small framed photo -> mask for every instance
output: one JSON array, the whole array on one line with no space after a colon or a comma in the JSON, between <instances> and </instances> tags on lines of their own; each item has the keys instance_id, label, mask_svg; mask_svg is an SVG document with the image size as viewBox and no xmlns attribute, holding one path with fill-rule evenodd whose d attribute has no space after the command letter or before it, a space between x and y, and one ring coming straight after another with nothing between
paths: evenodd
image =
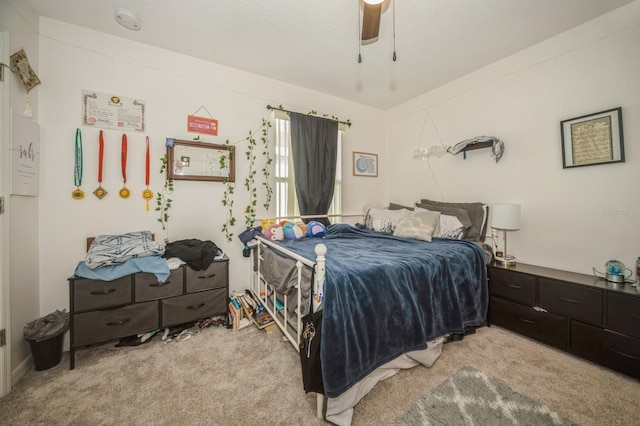
<instances>
[{"instance_id":1,"label":"small framed photo","mask_svg":"<svg viewBox=\"0 0 640 426\"><path fill-rule=\"evenodd\" d=\"M562 121L561 124L563 168L569 168L582 166L613 163L625 161L624 154L623 131L621 107Z\"/></svg>"},{"instance_id":2,"label":"small framed photo","mask_svg":"<svg viewBox=\"0 0 640 426\"><path fill-rule=\"evenodd\" d=\"M377 154L360 152L353 152L353 176L378 177L378 158Z\"/></svg>"}]
</instances>

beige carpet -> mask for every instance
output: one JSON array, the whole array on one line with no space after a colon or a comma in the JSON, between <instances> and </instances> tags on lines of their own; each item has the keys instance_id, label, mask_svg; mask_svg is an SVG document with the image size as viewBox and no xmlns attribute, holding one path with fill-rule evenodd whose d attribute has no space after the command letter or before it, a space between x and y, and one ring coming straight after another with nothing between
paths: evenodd
<instances>
[{"instance_id":1,"label":"beige carpet","mask_svg":"<svg viewBox=\"0 0 640 426\"><path fill-rule=\"evenodd\" d=\"M267 334L252 327L237 331L208 327L187 341L164 344L159 339L138 347L115 348L110 344L77 352L75 371L68 370L68 353L64 354L62 364L42 372L31 371L0 402L0 423L4 425L148 425L254 425L321 425L326 423L315 417L315 397L303 393L297 352L276 332ZM356 407L352 425L389 425L464 365L482 372L558 413L562 417L580 425L634 425L640 418L640 382L493 326L482 329L461 341L445 345L442 356L432 368L417 367L399 374L378 384Z\"/></svg>"}]
</instances>

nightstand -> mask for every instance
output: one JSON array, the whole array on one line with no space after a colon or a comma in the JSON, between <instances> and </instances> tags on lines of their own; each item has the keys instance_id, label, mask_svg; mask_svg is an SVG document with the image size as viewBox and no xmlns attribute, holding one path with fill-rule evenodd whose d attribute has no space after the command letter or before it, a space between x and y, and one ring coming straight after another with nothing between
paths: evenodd
<instances>
[{"instance_id":1,"label":"nightstand","mask_svg":"<svg viewBox=\"0 0 640 426\"><path fill-rule=\"evenodd\" d=\"M593 276L519 263L513 266L494 264L488 266L489 288L490 293L489 322L549 345L640 379L640 295L628 284L613 284Z\"/></svg>"}]
</instances>

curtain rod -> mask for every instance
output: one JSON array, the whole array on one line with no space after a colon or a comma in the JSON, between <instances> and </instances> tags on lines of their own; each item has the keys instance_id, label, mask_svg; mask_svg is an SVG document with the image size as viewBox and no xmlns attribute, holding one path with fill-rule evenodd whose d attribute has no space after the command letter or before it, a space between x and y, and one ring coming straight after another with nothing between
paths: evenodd
<instances>
[{"instance_id":1,"label":"curtain rod","mask_svg":"<svg viewBox=\"0 0 640 426\"><path fill-rule=\"evenodd\" d=\"M288 113L294 112L295 111L290 111L282 108L274 107L270 105L267 105L267 109L270 110L277 110L282 111ZM346 122L331 118L323 117L320 118L326 118L333 121L337 121L338 123L343 124L349 127L350 127L351 123L350 122Z\"/></svg>"}]
</instances>

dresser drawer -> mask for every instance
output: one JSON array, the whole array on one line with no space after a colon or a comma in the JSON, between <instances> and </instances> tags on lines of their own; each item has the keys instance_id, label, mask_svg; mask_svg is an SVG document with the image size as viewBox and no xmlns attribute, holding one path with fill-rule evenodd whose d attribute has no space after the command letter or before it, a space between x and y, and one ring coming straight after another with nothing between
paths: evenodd
<instances>
[{"instance_id":1,"label":"dresser drawer","mask_svg":"<svg viewBox=\"0 0 640 426\"><path fill-rule=\"evenodd\" d=\"M603 292L598 289L572 284L541 277L539 280L539 306L551 312L594 325L603 325Z\"/></svg>"},{"instance_id":2,"label":"dresser drawer","mask_svg":"<svg viewBox=\"0 0 640 426\"><path fill-rule=\"evenodd\" d=\"M640 297L636 297L612 292L609 292L607 296L606 327L611 330L623 333L640 339Z\"/></svg>"},{"instance_id":3,"label":"dresser drawer","mask_svg":"<svg viewBox=\"0 0 640 426\"><path fill-rule=\"evenodd\" d=\"M534 276L511 271L493 268L489 268L489 285L490 293L525 305L534 306L536 302L536 277Z\"/></svg>"},{"instance_id":4,"label":"dresser drawer","mask_svg":"<svg viewBox=\"0 0 640 426\"><path fill-rule=\"evenodd\" d=\"M188 294L181 296L161 300L162 314L162 327L186 323L225 312L227 308L227 292L226 287L212 290Z\"/></svg>"},{"instance_id":5,"label":"dresser drawer","mask_svg":"<svg viewBox=\"0 0 640 426\"><path fill-rule=\"evenodd\" d=\"M74 315L74 329L73 327L74 346L82 346L124 337L152 330L159 329L159 317L158 302L154 301L120 307L116 309L95 311Z\"/></svg>"},{"instance_id":6,"label":"dresser drawer","mask_svg":"<svg viewBox=\"0 0 640 426\"><path fill-rule=\"evenodd\" d=\"M170 275L165 283L159 283L155 274L149 273L138 273L134 275L135 291L135 301L138 302L152 300L179 295L183 293L183 287L184 279L183 268L170 271Z\"/></svg>"},{"instance_id":7,"label":"dresser drawer","mask_svg":"<svg viewBox=\"0 0 640 426\"><path fill-rule=\"evenodd\" d=\"M216 288L227 287L228 267L228 262L224 261L218 261L213 263L205 270L196 271L188 267L185 268L186 272L186 291L189 293Z\"/></svg>"},{"instance_id":8,"label":"dresser drawer","mask_svg":"<svg viewBox=\"0 0 640 426\"><path fill-rule=\"evenodd\" d=\"M570 352L578 356L591 361L602 364L604 361L604 349L605 333L604 329L572 320L571 325Z\"/></svg>"},{"instance_id":9,"label":"dresser drawer","mask_svg":"<svg viewBox=\"0 0 640 426\"><path fill-rule=\"evenodd\" d=\"M131 276L124 277L110 281L104 281L81 278L74 278L71 283L73 296L74 311L77 312L113 307L131 303L132 299L132 285Z\"/></svg>"},{"instance_id":10,"label":"dresser drawer","mask_svg":"<svg viewBox=\"0 0 640 426\"><path fill-rule=\"evenodd\" d=\"M549 313L539 312L530 307L511 302L491 295L489 314L490 318L490 322L555 347L565 350L567 349L567 318Z\"/></svg>"},{"instance_id":11,"label":"dresser drawer","mask_svg":"<svg viewBox=\"0 0 640 426\"><path fill-rule=\"evenodd\" d=\"M633 377L640 379L640 340L609 331L605 331L604 358L604 365Z\"/></svg>"}]
</instances>

